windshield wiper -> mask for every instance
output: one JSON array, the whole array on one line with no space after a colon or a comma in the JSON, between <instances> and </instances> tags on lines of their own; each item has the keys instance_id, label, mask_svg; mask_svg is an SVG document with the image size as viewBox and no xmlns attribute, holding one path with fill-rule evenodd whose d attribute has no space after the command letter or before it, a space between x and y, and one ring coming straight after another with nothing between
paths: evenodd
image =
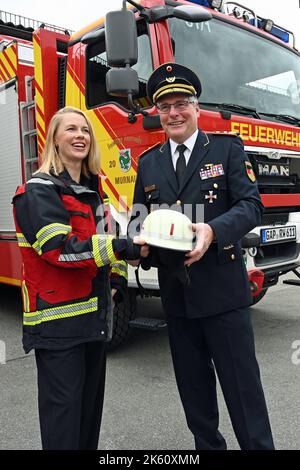
<instances>
[{"instance_id":1,"label":"windshield wiper","mask_svg":"<svg viewBox=\"0 0 300 470\"><path fill-rule=\"evenodd\" d=\"M266 113L262 112L259 114L261 114L268 117L273 117L278 120L284 121L290 123L295 124L300 127L300 119L297 118L291 115L282 114L270 113Z\"/></svg>"},{"instance_id":2,"label":"windshield wiper","mask_svg":"<svg viewBox=\"0 0 300 470\"><path fill-rule=\"evenodd\" d=\"M226 103L206 102L200 102L201 105L213 106L218 108L222 110L226 110L235 112L235 111L240 114L245 114L250 115L259 119L261 119L261 118L257 111L254 107L248 107L232 103Z\"/></svg>"}]
</instances>

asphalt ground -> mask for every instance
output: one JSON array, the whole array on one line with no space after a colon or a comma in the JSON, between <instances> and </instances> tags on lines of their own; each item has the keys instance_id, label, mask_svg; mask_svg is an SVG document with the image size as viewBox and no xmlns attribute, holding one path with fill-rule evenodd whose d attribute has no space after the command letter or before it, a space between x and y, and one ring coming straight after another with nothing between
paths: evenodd
<instances>
[{"instance_id":1,"label":"asphalt ground","mask_svg":"<svg viewBox=\"0 0 300 470\"><path fill-rule=\"evenodd\" d=\"M134 329L127 343L113 352L109 352L104 411L99 446L100 450L170 450L190 450L194 448L193 438L185 423L185 418L179 398L172 367L166 330L152 331ZM261 372L276 448L290 450L300 449L300 287L288 286L281 282L270 289L265 298L251 309L256 340L256 350ZM0 290L0 450L31 449L41 449L37 405L37 394L35 361L33 353L25 356L21 344L21 306L19 289L1 285ZM220 429L227 441L229 449L239 449L220 390L219 390ZM160 299L144 299L138 301L139 313L146 315L161 315Z\"/></svg>"}]
</instances>

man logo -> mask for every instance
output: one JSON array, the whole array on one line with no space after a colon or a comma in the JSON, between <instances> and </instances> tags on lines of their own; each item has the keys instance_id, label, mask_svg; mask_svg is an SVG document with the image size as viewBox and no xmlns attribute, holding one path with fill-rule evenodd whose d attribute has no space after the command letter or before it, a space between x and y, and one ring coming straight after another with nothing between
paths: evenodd
<instances>
[{"instance_id":1,"label":"man logo","mask_svg":"<svg viewBox=\"0 0 300 470\"><path fill-rule=\"evenodd\" d=\"M6 346L4 341L0 341L0 366L2 363L2 365L6 364Z\"/></svg>"},{"instance_id":2,"label":"man logo","mask_svg":"<svg viewBox=\"0 0 300 470\"><path fill-rule=\"evenodd\" d=\"M259 163L258 166L258 172L260 176L283 176L287 177L290 176L290 172L289 165L272 164L264 163L263 164Z\"/></svg>"}]
</instances>

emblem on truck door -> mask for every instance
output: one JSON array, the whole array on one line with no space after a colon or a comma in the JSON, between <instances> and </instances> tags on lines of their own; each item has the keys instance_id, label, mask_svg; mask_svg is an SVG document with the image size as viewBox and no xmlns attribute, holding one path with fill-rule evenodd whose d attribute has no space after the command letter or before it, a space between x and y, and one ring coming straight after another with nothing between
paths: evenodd
<instances>
[{"instance_id":1,"label":"emblem on truck door","mask_svg":"<svg viewBox=\"0 0 300 470\"><path fill-rule=\"evenodd\" d=\"M119 150L119 162L122 172L127 172L130 170L131 166L131 150L129 149L121 149L123 150Z\"/></svg>"}]
</instances>

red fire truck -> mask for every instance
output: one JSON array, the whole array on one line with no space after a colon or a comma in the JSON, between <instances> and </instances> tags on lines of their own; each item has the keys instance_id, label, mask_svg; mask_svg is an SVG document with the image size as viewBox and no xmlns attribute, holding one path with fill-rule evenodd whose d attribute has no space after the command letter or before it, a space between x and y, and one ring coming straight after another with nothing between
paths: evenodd
<instances>
[{"instance_id":1,"label":"red fire truck","mask_svg":"<svg viewBox=\"0 0 300 470\"><path fill-rule=\"evenodd\" d=\"M87 113L94 126L101 153L103 187L110 199L111 209L120 233L125 233L130 212L139 155L147 148L166 139L159 120L146 95L146 82L153 69L165 62L174 61L192 68L200 76L203 86L199 127L206 132L234 132L240 134L255 171L265 211L261 224L243 239L244 255L255 304L263 297L270 286L275 285L282 274L293 272L299 279L300 246L300 55L296 48L293 33L237 3L219 0L176 1L172 0L123 1L123 11L107 15L106 25L103 18L72 35L68 31L4 12L0 13L0 283L21 285L21 261L14 230L11 200L17 186L29 178L37 168L50 118L57 109L66 105L78 106ZM130 268L128 300L115 312L114 346L124 342L133 326L155 328L163 324L161 320L145 320L136 311L136 296L141 292L134 271ZM156 270L139 270L139 279L145 295L159 295ZM296 278L287 282L300 284Z\"/></svg>"}]
</instances>

